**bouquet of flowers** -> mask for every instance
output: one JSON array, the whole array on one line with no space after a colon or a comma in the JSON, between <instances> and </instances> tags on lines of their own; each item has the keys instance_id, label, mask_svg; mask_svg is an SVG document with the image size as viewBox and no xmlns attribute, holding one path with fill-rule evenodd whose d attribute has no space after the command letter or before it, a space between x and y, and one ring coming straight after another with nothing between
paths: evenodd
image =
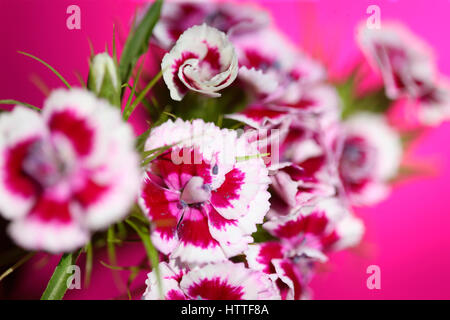
<instances>
[{"instance_id":1,"label":"bouquet of flowers","mask_svg":"<svg viewBox=\"0 0 450 320\"><path fill-rule=\"evenodd\" d=\"M1 110L0 124L0 215L9 222L6 232L22 251L20 260L0 276L2 280L37 252L63 255L42 295L42 299L62 299L67 289L68 269L81 255L86 255L85 275L89 277L96 252L107 248L110 264L103 264L114 271L131 270L128 287L140 271L148 273L142 299L306 299L311 297L309 284L319 264L326 262L330 252L357 246L364 235L364 224L353 211L353 207L373 205L388 196L392 181L403 174L402 155L408 141L423 127L437 124L450 116L450 90L436 69L430 48L403 26L384 22L381 28L371 28L364 23L358 27L356 39L370 66L384 80L375 87L364 86L367 71L365 63L354 67L344 81L332 82L324 65L293 44L273 26L267 12L254 6L227 2L165 2L159 0L138 11L119 58L114 44L112 52L91 53L88 79L75 89L51 65L28 53L22 53L49 67L63 82L66 88L53 90L41 108L13 100L2 100L2 104L17 104L10 110ZM145 258L140 266L125 267L115 253L115 247L139 239ZM129 119L138 106L147 112L147 130L135 137Z\"/></svg>"}]
</instances>

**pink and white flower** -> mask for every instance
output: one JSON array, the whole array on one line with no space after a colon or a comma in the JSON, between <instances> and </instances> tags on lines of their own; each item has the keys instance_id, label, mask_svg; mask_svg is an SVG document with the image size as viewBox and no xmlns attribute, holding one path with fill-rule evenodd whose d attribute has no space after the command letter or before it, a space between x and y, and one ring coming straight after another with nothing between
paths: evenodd
<instances>
[{"instance_id":1,"label":"pink and white flower","mask_svg":"<svg viewBox=\"0 0 450 320\"><path fill-rule=\"evenodd\" d=\"M264 155L263 158L265 163L270 170L276 169L280 165L279 160L280 143L284 140L289 131L289 127L293 119L293 115L287 111L277 110L268 105L260 104L254 104L249 106L241 112L239 113L227 115L226 117L246 124L245 131L245 135L250 143L256 145L260 153Z\"/></svg>"},{"instance_id":2,"label":"pink and white flower","mask_svg":"<svg viewBox=\"0 0 450 320\"><path fill-rule=\"evenodd\" d=\"M234 37L263 28L270 23L270 19L267 12L250 5L229 3L209 2L181 1L183 2L166 2L162 8L161 17L154 29L153 35L156 42L164 49L169 50L184 31L195 25L199 25L204 23Z\"/></svg>"},{"instance_id":3,"label":"pink and white flower","mask_svg":"<svg viewBox=\"0 0 450 320\"><path fill-rule=\"evenodd\" d=\"M365 23L360 26L357 31L357 39L363 51L370 63L380 70L386 89L386 95L393 100L403 95L416 98L421 95L434 85L436 74L434 61L431 49L402 25L384 22L380 29L370 29L366 27Z\"/></svg>"},{"instance_id":4,"label":"pink and white flower","mask_svg":"<svg viewBox=\"0 0 450 320\"><path fill-rule=\"evenodd\" d=\"M253 92L258 100L263 100L267 102L275 102L279 105L291 104L295 105L300 103L302 96L306 94L309 90L305 90L311 85L316 84L325 79L325 71L318 63L308 57L286 39L278 32L272 29L263 29L256 33L245 35L233 40L238 55L240 68L239 73L239 78L244 81Z\"/></svg>"},{"instance_id":5,"label":"pink and white flower","mask_svg":"<svg viewBox=\"0 0 450 320\"><path fill-rule=\"evenodd\" d=\"M46 101L41 113L18 106L10 113L0 116L0 213L6 218L12 220L8 230L15 242L26 249L54 252L70 251L83 245L89 240L90 232L104 228L124 217L137 196L140 173L137 154L134 150L134 137L131 128L122 121L119 110L109 105L106 101L97 99L92 93L79 89L54 91Z\"/></svg>"},{"instance_id":6,"label":"pink and white flower","mask_svg":"<svg viewBox=\"0 0 450 320\"><path fill-rule=\"evenodd\" d=\"M291 246L295 247L295 255L304 255L321 260L327 260L322 253L331 250L341 250L358 244L361 239L364 228L362 222L357 218L352 215L348 209L340 199L336 197L330 198L322 198L314 203L306 205L294 212L286 216L273 217L262 226L273 235L278 238L289 242Z\"/></svg>"},{"instance_id":7,"label":"pink and white flower","mask_svg":"<svg viewBox=\"0 0 450 320\"><path fill-rule=\"evenodd\" d=\"M275 196L271 199L272 207L272 211L285 214L318 197L328 197L336 194L339 183L339 177L335 168L335 164L332 151L329 146L325 144L324 134L321 129L315 129L314 124L318 125L317 121L310 122L306 119L298 118L293 121L290 127L287 136L281 144L280 153L280 162L286 165L280 166L272 177L272 188L275 192Z\"/></svg>"},{"instance_id":8,"label":"pink and white flower","mask_svg":"<svg viewBox=\"0 0 450 320\"><path fill-rule=\"evenodd\" d=\"M426 92L419 96L416 102L417 106L418 114L418 119L422 124L429 125L439 125L443 121L450 119L450 82L446 79L438 82L435 86L431 88Z\"/></svg>"},{"instance_id":9,"label":"pink and white flower","mask_svg":"<svg viewBox=\"0 0 450 320\"><path fill-rule=\"evenodd\" d=\"M376 203L380 201L386 197L389 191L388 180L395 177L399 168L402 156L402 147L400 139L398 135L387 123L383 117L375 114L365 113L360 113L347 120L343 125L344 134L342 150L339 162L339 173L350 201L356 205L368 205Z\"/></svg>"},{"instance_id":10,"label":"pink and white flower","mask_svg":"<svg viewBox=\"0 0 450 320\"><path fill-rule=\"evenodd\" d=\"M362 222L349 213L336 197L319 201L315 206L306 206L287 216L281 217L275 217L264 224L264 228L280 240L251 245L246 253L247 261L250 268L277 276L276 283L281 295L282 299L304 299L309 297L308 285L313 273L313 263L317 261L323 262L327 260L325 253L331 250L338 250L356 245L361 239L364 229Z\"/></svg>"},{"instance_id":11,"label":"pink and white flower","mask_svg":"<svg viewBox=\"0 0 450 320\"><path fill-rule=\"evenodd\" d=\"M245 137L237 137L236 131L218 128L214 124L196 120L191 122L179 120L169 121L153 129L146 143L146 149L151 150L165 146L170 147L166 152L151 162L145 175L139 202L143 210L149 217L155 227L152 233L152 240L157 248L172 259L177 258L186 263L204 263L225 260L229 257L242 253L253 240L250 235L256 231L256 224L261 224L269 208L269 194L267 190L270 181L263 160L259 158L257 148L249 143ZM246 160L238 160L246 156L251 156Z\"/></svg>"},{"instance_id":12,"label":"pink and white flower","mask_svg":"<svg viewBox=\"0 0 450 320\"><path fill-rule=\"evenodd\" d=\"M180 101L189 90L201 93L211 97L220 97L219 91L227 87L236 79L238 72L238 62L234 47L227 37L226 34L203 23L202 25L191 27L182 34L171 51L164 56L161 66L164 80L170 91L171 99Z\"/></svg>"},{"instance_id":13,"label":"pink and white flower","mask_svg":"<svg viewBox=\"0 0 450 320\"><path fill-rule=\"evenodd\" d=\"M270 276L264 273L246 268L243 263L234 263L227 261L219 263L210 264L190 270L180 269L174 264L168 264L164 262L160 264L160 270L162 277L162 282L164 299L169 300L272 300L281 298ZM159 299L158 286L157 280L155 272L150 272L146 281L147 289L143 296L144 300L154 300Z\"/></svg>"}]
</instances>

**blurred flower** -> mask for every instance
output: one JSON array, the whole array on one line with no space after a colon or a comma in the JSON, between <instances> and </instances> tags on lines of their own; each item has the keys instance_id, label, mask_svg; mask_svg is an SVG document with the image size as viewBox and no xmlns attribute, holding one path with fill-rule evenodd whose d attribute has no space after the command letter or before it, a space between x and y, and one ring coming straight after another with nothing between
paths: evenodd
<instances>
[{"instance_id":1,"label":"blurred flower","mask_svg":"<svg viewBox=\"0 0 450 320\"><path fill-rule=\"evenodd\" d=\"M361 113L353 116L343 123L343 127L344 135L342 149L339 162L339 172L346 191L352 204L361 205L370 205L378 202L387 196L389 190L388 181L396 175L400 165L402 154L402 147L399 135L389 126L383 116L369 113Z\"/></svg>"},{"instance_id":2,"label":"blurred flower","mask_svg":"<svg viewBox=\"0 0 450 320\"><path fill-rule=\"evenodd\" d=\"M278 168L271 177L272 181L271 186L275 193L271 200L272 205L271 209L279 213L286 213L318 197L330 197L336 194L339 183L339 177L335 165L334 156L331 143L327 146L325 138L325 133L321 128L317 118L312 118L296 117L293 121L285 138L280 144L280 162L285 164Z\"/></svg>"},{"instance_id":3,"label":"blurred flower","mask_svg":"<svg viewBox=\"0 0 450 320\"><path fill-rule=\"evenodd\" d=\"M441 81L418 97L417 101L418 116L420 123L427 125L437 125L446 120L450 119L450 85L448 80L441 80Z\"/></svg>"},{"instance_id":4,"label":"blurred flower","mask_svg":"<svg viewBox=\"0 0 450 320\"><path fill-rule=\"evenodd\" d=\"M164 262L160 264L160 270L162 277L162 281L164 298L168 300L270 300L279 299L279 295L270 276L264 273L246 268L243 263L235 264L227 261L220 263L210 264L190 270L179 269L175 264L168 264ZM155 300L159 298L157 280L155 272L150 272L146 281L147 288L143 296L144 300Z\"/></svg>"},{"instance_id":5,"label":"blurred flower","mask_svg":"<svg viewBox=\"0 0 450 320\"><path fill-rule=\"evenodd\" d=\"M257 30L264 27L269 23L270 19L267 12L250 5L229 3L207 2L183 1L181 2L169 2L165 3L162 9L161 17L154 30L154 40L164 49L169 50L184 31L191 27L204 23L225 33L229 36L236 36Z\"/></svg>"},{"instance_id":6,"label":"blurred flower","mask_svg":"<svg viewBox=\"0 0 450 320\"><path fill-rule=\"evenodd\" d=\"M151 162L145 175L139 203L155 226L151 236L156 247L170 258L179 258L186 263L201 263L225 260L229 257L242 253L253 240L250 235L256 231L256 224L261 223L269 207L269 194L267 190L269 182L268 173L263 161L258 156L257 148L249 144L244 137L238 138L236 131L218 128L214 124L196 120L190 122L179 119L175 122L169 121L153 129L146 143L146 151L165 146L172 146L169 150ZM238 161L239 157L251 155L250 159Z\"/></svg>"},{"instance_id":7,"label":"blurred flower","mask_svg":"<svg viewBox=\"0 0 450 320\"><path fill-rule=\"evenodd\" d=\"M266 28L255 33L245 35L233 40L238 55L240 68L239 73L239 77L255 95L256 99L266 102L274 102L280 105L300 105L307 102L302 100L302 96L306 93L310 85L316 84L325 78L325 71L318 63L305 55L281 34L275 30Z\"/></svg>"},{"instance_id":8,"label":"blurred flower","mask_svg":"<svg viewBox=\"0 0 450 320\"><path fill-rule=\"evenodd\" d=\"M308 297L308 284L312 275L314 261L327 261L326 253L331 250L340 250L358 244L361 239L364 229L362 222L356 218L335 198L319 200L316 205L308 205L287 216L274 217L264 224L264 228L281 241L270 241L260 244L250 245L246 255L249 267L278 277L276 284L280 291L282 299L303 299Z\"/></svg>"},{"instance_id":9,"label":"blurred flower","mask_svg":"<svg viewBox=\"0 0 450 320\"><path fill-rule=\"evenodd\" d=\"M54 91L46 101L41 114L19 106L10 113L0 116L0 168L0 212L6 218L12 220L8 230L15 242L26 249L56 252L70 251L84 245L89 239L90 232L107 227L125 216L138 193L139 179L138 157L134 150L134 137L131 128L123 122L119 111L102 100L98 100L92 93L79 89Z\"/></svg>"},{"instance_id":10,"label":"blurred flower","mask_svg":"<svg viewBox=\"0 0 450 320\"><path fill-rule=\"evenodd\" d=\"M357 39L364 53L371 63L373 65L380 70L384 82L386 94L389 98L394 99L398 98L404 95L415 98L427 92L429 88L433 86L435 81L436 73L434 61L431 49L402 25L384 22L381 29L369 29L364 22L359 27L357 31Z\"/></svg>"},{"instance_id":11,"label":"blurred flower","mask_svg":"<svg viewBox=\"0 0 450 320\"><path fill-rule=\"evenodd\" d=\"M220 97L218 91L230 85L237 78L238 68L237 57L233 46L224 33L216 29L203 24L203 25L191 27L182 34L173 48L164 56L161 66L163 73L164 80L170 91L171 99L180 101L189 90L195 91L213 97Z\"/></svg>"},{"instance_id":12,"label":"blurred flower","mask_svg":"<svg viewBox=\"0 0 450 320\"><path fill-rule=\"evenodd\" d=\"M226 115L226 117L246 124L245 131L245 135L250 143L255 145L263 156L264 162L268 167L271 170L278 167L279 163L279 156L280 142L283 141L288 133L289 127L293 118L293 115L285 111L273 109L263 104L253 104L250 105L240 113Z\"/></svg>"}]
</instances>

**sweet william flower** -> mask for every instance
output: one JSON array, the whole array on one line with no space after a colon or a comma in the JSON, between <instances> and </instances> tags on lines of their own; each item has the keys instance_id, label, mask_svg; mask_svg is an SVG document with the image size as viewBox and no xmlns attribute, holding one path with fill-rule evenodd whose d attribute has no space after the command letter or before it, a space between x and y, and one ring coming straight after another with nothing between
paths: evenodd
<instances>
[{"instance_id":1,"label":"sweet william flower","mask_svg":"<svg viewBox=\"0 0 450 320\"><path fill-rule=\"evenodd\" d=\"M247 33L251 33L265 27L271 21L267 12L251 5L243 4L212 2L180 1L182 2L166 2L162 8L161 16L157 24L154 29L153 36L154 41L162 48L169 50L184 31L193 26L205 23L210 26L216 28L230 36L236 37Z\"/></svg>"},{"instance_id":2,"label":"sweet william flower","mask_svg":"<svg viewBox=\"0 0 450 320\"><path fill-rule=\"evenodd\" d=\"M270 232L273 236L279 239L258 244L250 245L246 253L247 261L250 268L276 276L276 284L280 292L282 299L295 300L309 298L308 285L313 272L312 263L316 261L327 261L326 253L332 250L340 250L358 244L361 238L364 230L362 222L351 214L337 198L325 198L313 205L305 206L288 216L274 217L264 224L264 228Z\"/></svg>"},{"instance_id":3,"label":"sweet william flower","mask_svg":"<svg viewBox=\"0 0 450 320\"><path fill-rule=\"evenodd\" d=\"M293 117L289 112L273 109L269 106L262 104L252 104L242 111L243 112L227 115L226 117L246 124L245 128L245 134L249 141L251 143L256 145L261 154L266 154L263 158L265 163L268 167L269 171L279 166L279 155L280 143L285 138L288 133L289 127Z\"/></svg>"},{"instance_id":4,"label":"sweet william flower","mask_svg":"<svg viewBox=\"0 0 450 320\"><path fill-rule=\"evenodd\" d=\"M156 247L171 259L179 258L182 262L194 264L221 261L241 253L247 248L248 243L253 241L251 234L256 231L256 224L261 224L269 208L269 194L267 190L269 182L268 172L262 159L257 157L258 153L256 146L252 146L245 137L237 137L237 131L217 128L213 123L206 123L202 120L186 121L179 119L174 122L170 120L160 126L153 129L145 145L146 151L166 146L170 148L151 162L145 174L139 201L143 210L149 217L153 225L152 240ZM244 156L250 156L249 159L239 161Z\"/></svg>"},{"instance_id":5,"label":"sweet william flower","mask_svg":"<svg viewBox=\"0 0 450 320\"><path fill-rule=\"evenodd\" d=\"M203 24L201 25L192 27L185 31L180 37L173 48L164 57L161 65L164 80L170 91L170 95L173 100L180 101L189 90L201 93L211 97L220 97L219 91L227 87L236 79L238 72L238 62L234 47L227 37L226 34L212 27Z\"/></svg>"},{"instance_id":6,"label":"sweet william flower","mask_svg":"<svg viewBox=\"0 0 450 320\"><path fill-rule=\"evenodd\" d=\"M283 216L274 216L268 221L263 226L269 233L289 244L291 248L295 248L295 255L304 255L321 260L327 260L323 253L332 250L341 250L358 244L362 237L364 228L362 222L352 214L344 204L340 198L336 197L323 198L302 207L289 215Z\"/></svg>"},{"instance_id":7,"label":"sweet william flower","mask_svg":"<svg viewBox=\"0 0 450 320\"><path fill-rule=\"evenodd\" d=\"M357 39L362 50L369 61L373 65L380 71L384 81L386 95L392 99L396 99L404 95L415 98L421 95L434 85L436 73L432 50L424 43L403 26L395 23L384 22L381 29L368 29L365 23L360 25L357 31Z\"/></svg>"},{"instance_id":8,"label":"sweet william flower","mask_svg":"<svg viewBox=\"0 0 450 320\"><path fill-rule=\"evenodd\" d=\"M315 85L325 79L325 72L323 67L318 63L304 54L282 35L278 31L268 28L260 30L256 33L247 34L233 40L238 56L240 68L239 73L239 77L246 85L258 101L271 102L282 106L291 105L298 109L304 109L310 106L309 100L311 95L318 95L312 92L310 86ZM303 98L306 93L308 93L308 97Z\"/></svg>"},{"instance_id":9,"label":"sweet william flower","mask_svg":"<svg viewBox=\"0 0 450 320\"><path fill-rule=\"evenodd\" d=\"M104 228L125 216L137 195L140 175L137 155L134 150L134 139L132 130L121 118L120 112L105 101L97 99L92 93L79 89L54 91L45 102L41 113L18 106L10 113L2 114L0 121L0 214L7 219L12 220L8 229L9 234L18 245L30 250L43 250L56 253L71 251L85 244L89 240L90 232Z\"/></svg>"},{"instance_id":10,"label":"sweet william flower","mask_svg":"<svg viewBox=\"0 0 450 320\"><path fill-rule=\"evenodd\" d=\"M320 128L315 127L317 121L309 121L303 118L297 118L290 125L287 136L280 144L280 161L282 165L277 168L271 177L272 181L271 187L274 191L274 195L271 199L271 211L281 214L285 214L289 212L293 209L297 209L304 204L319 197L329 197L335 195L339 181L339 176L335 168L334 157L329 145L326 142L326 133Z\"/></svg>"},{"instance_id":11,"label":"sweet william flower","mask_svg":"<svg viewBox=\"0 0 450 320\"><path fill-rule=\"evenodd\" d=\"M272 277L262 272L249 269L245 267L243 263L239 263L235 264L226 260L225 262L210 264L189 270L179 268L174 264L164 262L160 264L160 271L162 280L164 300L169 300L275 300L280 298L278 291L275 286ZM156 300L160 298L159 296L157 278L153 270L146 280L147 288L143 296L144 300Z\"/></svg>"},{"instance_id":12,"label":"sweet william flower","mask_svg":"<svg viewBox=\"0 0 450 320\"><path fill-rule=\"evenodd\" d=\"M402 154L402 147L399 135L388 125L383 116L369 113L361 113L355 115L350 118L343 124L344 135L342 149L338 165L340 176L348 196L353 205L370 205L378 202L385 198L389 191L388 180L392 178L396 175L400 165Z\"/></svg>"}]
</instances>

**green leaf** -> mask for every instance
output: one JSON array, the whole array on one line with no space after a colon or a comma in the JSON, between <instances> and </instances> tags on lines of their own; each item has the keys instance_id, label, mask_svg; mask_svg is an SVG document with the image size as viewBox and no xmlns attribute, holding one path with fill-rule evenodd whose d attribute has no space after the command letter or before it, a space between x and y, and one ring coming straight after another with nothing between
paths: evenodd
<instances>
[{"instance_id":1,"label":"green leaf","mask_svg":"<svg viewBox=\"0 0 450 320\"><path fill-rule=\"evenodd\" d=\"M116 37L116 31L115 24L113 24L113 28L112 45L112 56L114 61L118 66L117 54Z\"/></svg>"},{"instance_id":2,"label":"green leaf","mask_svg":"<svg viewBox=\"0 0 450 320\"><path fill-rule=\"evenodd\" d=\"M29 57L41 63L53 72L67 87L68 88L70 89L71 87L70 85L66 80L57 70L47 63L41 59L31 54L25 52L19 51L18 52L18 53Z\"/></svg>"},{"instance_id":3,"label":"green leaf","mask_svg":"<svg viewBox=\"0 0 450 320\"><path fill-rule=\"evenodd\" d=\"M253 159L261 158L265 157L270 156L270 153L266 153L262 154L258 154L245 156L236 157L236 161L238 162L247 161Z\"/></svg>"},{"instance_id":4,"label":"green leaf","mask_svg":"<svg viewBox=\"0 0 450 320\"><path fill-rule=\"evenodd\" d=\"M152 243L148 230L143 227L139 227L139 226L129 219L124 221L131 226L138 234L142 241L146 250L148 260L150 265L155 272L158 283L158 287L159 293L161 298L163 298L163 294L161 277L159 267L159 257L158 252Z\"/></svg>"},{"instance_id":5,"label":"green leaf","mask_svg":"<svg viewBox=\"0 0 450 320\"><path fill-rule=\"evenodd\" d=\"M81 252L81 249L73 253L69 253L63 254L52 276L49 281L47 286L40 300L61 300L64 296L68 288L67 281L72 274L67 272L69 266L76 264L76 262Z\"/></svg>"},{"instance_id":6,"label":"green leaf","mask_svg":"<svg viewBox=\"0 0 450 320\"><path fill-rule=\"evenodd\" d=\"M37 111L39 111L41 110L37 107L30 104L15 100L11 99L3 99L5 100L0 100L0 104L13 105L21 105Z\"/></svg>"},{"instance_id":7,"label":"green leaf","mask_svg":"<svg viewBox=\"0 0 450 320\"><path fill-rule=\"evenodd\" d=\"M336 85L337 91L341 99L343 106L341 115L343 120L359 112L366 112L383 113L387 111L391 104L391 100L386 96L384 87L371 91L361 96L357 96L355 88L356 84L354 75L352 75L344 82Z\"/></svg>"},{"instance_id":8,"label":"green leaf","mask_svg":"<svg viewBox=\"0 0 450 320\"><path fill-rule=\"evenodd\" d=\"M151 131L151 128L150 128L136 138L136 148L138 152L143 152L143 151L145 147L145 143L149 136Z\"/></svg>"},{"instance_id":9,"label":"green leaf","mask_svg":"<svg viewBox=\"0 0 450 320\"><path fill-rule=\"evenodd\" d=\"M269 241L276 240L276 238L274 237L264 229L263 228L261 224L260 224L258 225L257 226L257 231L251 235L253 236L255 244L256 243L260 243Z\"/></svg>"},{"instance_id":10,"label":"green leaf","mask_svg":"<svg viewBox=\"0 0 450 320\"><path fill-rule=\"evenodd\" d=\"M163 154L168 150L177 144L179 144L177 143L175 144L174 144L162 147L160 148L163 148L158 151L154 152L149 156L144 159L141 163L141 166L145 166L158 157Z\"/></svg>"},{"instance_id":11,"label":"green leaf","mask_svg":"<svg viewBox=\"0 0 450 320\"><path fill-rule=\"evenodd\" d=\"M128 119L129 115L129 110L131 106L133 97L135 94L139 81L143 66L143 62L140 67L138 69L136 77L134 80L134 83L132 87L131 88L131 92L129 96L126 104L124 108L123 115L123 119L126 120Z\"/></svg>"},{"instance_id":12,"label":"green leaf","mask_svg":"<svg viewBox=\"0 0 450 320\"><path fill-rule=\"evenodd\" d=\"M9 268L0 275L0 282L10 274L12 273L21 266L34 256L37 253L35 252L31 252L27 254L18 261L11 267Z\"/></svg>"},{"instance_id":13,"label":"green leaf","mask_svg":"<svg viewBox=\"0 0 450 320\"><path fill-rule=\"evenodd\" d=\"M89 286L91 278L93 263L93 250L92 243L90 242L85 246L86 258L85 271L84 286L87 288Z\"/></svg>"},{"instance_id":14,"label":"green leaf","mask_svg":"<svg viewBox=\"0 0 450 320\"><path fill-rule=\"evenodd\" d=\"M133 69L139 58L148 50L150 37L151 37L154 27L159 20L161 9L163 2L162 0L156 0L146 13L139 25L132 31L127 39L120 59L119 72L120 78L122 83L127 83L131 75Z\"/></svg>"},{"instance_id":15,"label":"green leaf","mask_svg":"<svg viewBox=\"0 0 450 320\"><path fill-rule=\"evenodd\" d=\"M145 97L145 96L157 82L161 77L164 71L160 71L148 84L139 94L139 95L133 102L130 107L126 108L124 111L124 118L126 121L137 106ZM136 83L133 88L133 89L136 87L137 83ZM135 80L138 81L138 80L139 79Z\"/></svg>"},{"instance_id":16,"label":"green leaf","mask_svg":"<svg viewBox=\"0 0 450 320\"><path fill-rule=\"evenodd\" d=\"M115 243L118 241L115 237L114 225L112 225L108 228L107 233L107 245L108 259L110 264L114 266L118 265L117 264L117 256L116 252ZM119 290L123 289L124 285L124 284L118 273L114 270L111 271L113 278L113 279L116 285Z\"/></svg>"}]
</instances>

